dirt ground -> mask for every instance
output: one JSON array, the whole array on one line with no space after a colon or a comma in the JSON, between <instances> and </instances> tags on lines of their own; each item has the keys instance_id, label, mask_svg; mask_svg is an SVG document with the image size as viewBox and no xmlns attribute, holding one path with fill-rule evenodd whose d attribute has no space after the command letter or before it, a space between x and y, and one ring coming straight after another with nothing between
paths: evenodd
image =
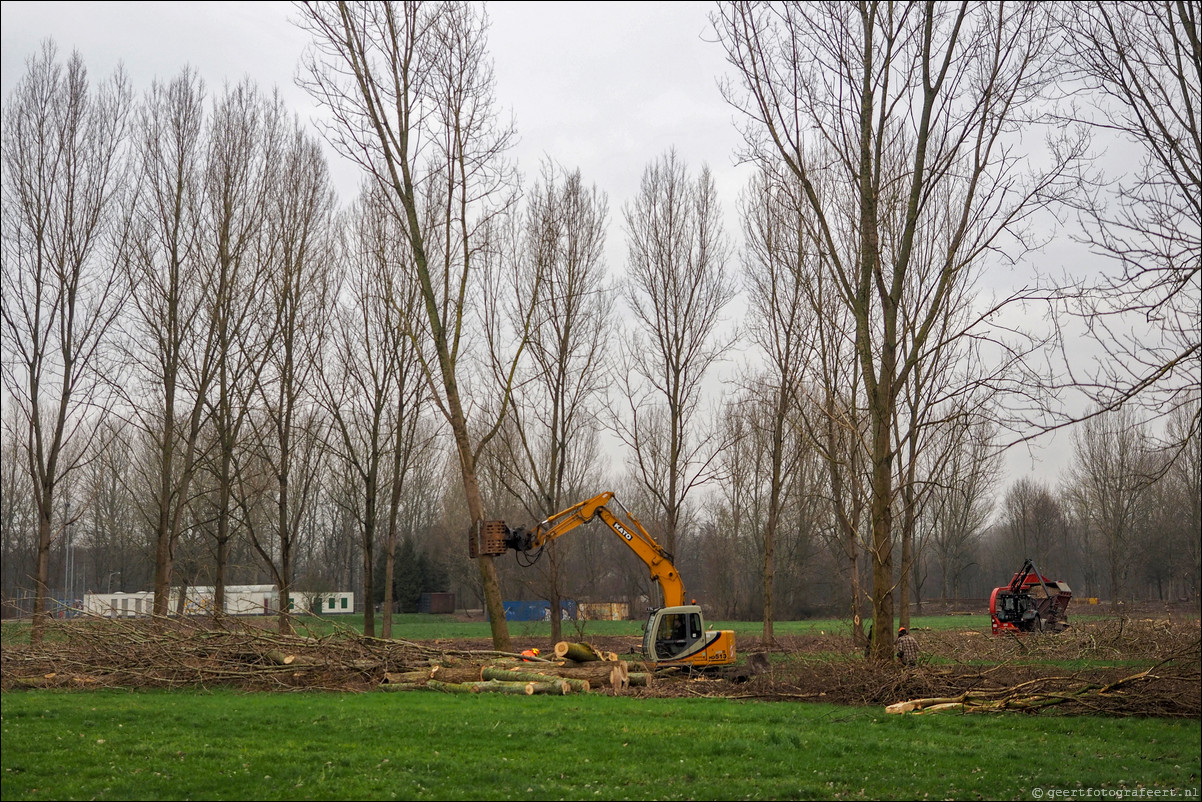
<instances>
[{"instance_id":1,"label":"dirt ground","mask_svg":"<svg viewBox=\"0 0 1202 802\"><path fill-rule=\"evenodd\" d=\"M995 636L974 629L912 630L921 647L919 666L868 660L848 636L825 634L781 637L769 648L743 637L736 666L707 672L654 668L651 685L604 692L661 697L707 696L780 701L816 701L849 705L885 706L917 699L937 699L968 704L971 709L1054 709L1065 712L1202 718L1202 651L1198 617L1079 617L1069 631L1055 635ZM103 619L63 630L58 641L43 647L5 644L0 652L0 687L187 687L225 685L268 691L326 690L375 691L387 674L437 665L459 667L514 661L492 651L491 639L471 639L410 642L373 639L283 637L239 621L177 622L166 628ZM631 671L650 670L639 660L639 637L590 637L587 642L600 652L613 652L628 662ZM545 639L514 638L515 651L537 645L546 655L551 649Z\"/></svg>"}]
</instances>

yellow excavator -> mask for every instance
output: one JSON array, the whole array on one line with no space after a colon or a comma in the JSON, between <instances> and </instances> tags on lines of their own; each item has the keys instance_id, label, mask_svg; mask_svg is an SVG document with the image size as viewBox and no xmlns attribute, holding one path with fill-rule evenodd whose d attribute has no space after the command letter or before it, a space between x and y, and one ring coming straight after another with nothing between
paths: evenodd
<instances>
[{"instance_id":1,"label":"yellow excavator","mask_svg":"<svg viewBox=\"0 0 1202 802\"><path fill-rule=\"evenodd\" d=\"M532 529L509 527L498 521L486 522L481 540L473 540L473 557L476 552L495 554L515 550L525 565L532 565L548 543L582 525L599 519L641 559L661 588L664 606L650 611L644 628L643 645L644 659L650 663L701 668L733 664L735 660L734 631L707 631L701 609L696 603L686 604L684 584L672 561L672 556L653 539L635 517L626 510L611 492L606 492L548 517Z\"/></svg>"}]
</instances>

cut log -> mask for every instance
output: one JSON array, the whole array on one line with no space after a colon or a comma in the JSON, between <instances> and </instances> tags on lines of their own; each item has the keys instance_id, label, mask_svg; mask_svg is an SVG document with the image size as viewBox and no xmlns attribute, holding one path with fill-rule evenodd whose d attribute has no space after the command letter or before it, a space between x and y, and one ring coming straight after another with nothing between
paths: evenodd
<instances>
[{"instance_id":1,"label":"cut log","mask_svg":"<svg viewBox=\"0 0 1202 802\"><path fill-rule=\"evenodd\" d=\"M296 656L291 654L286 654L278 650L272 650L267 652L263 655L264 659L273 664L283 666L290 665L296 660Z\"/></svg>"},{"instance_id":2,"label":"cut log","mask_svg":"<svg viewBox=\"0 0 1202 802\"><path fill-rule=\"evenodd\" d=\"M632 687L648 687L652 685L653 679L653 675L646 672L635 672L627 674L628 684Z\"/></svg>"},{"instance_id":3,"label":"cut log","mask_svg":"<svg viewBox=\"0 0 1202 802\"><path fill-rule=\"evenodd\" d=\"M430 678L441 682L460 683L478 682L483 679L481 666L466 666L458 667L436 666L431 669Z\"/></svg>"},{"instance_id":4,"label":"cut log","mask_svg":"<svg viewBox=\"0 0 1202 802\"><path fill-rule=\"evenodd\" d=\"M518 682L510 682L494 680L466 683L474 693L501 693L519 695L533 695L536 691L536 686L540 683ZM562 694L562 687L557 691Z\"/></svg>"},{"instance_id":5,"label":"cut log","mask_svg":"<svg viewBox=\"0 0 1202 802\"><path fill-rule=\"evenodd\" d=\"M17 677L13 679L14 684L21 687L49 687L55 683L55 676L54 673L40 676Z\"/></svg>"},{"instance_id":6,"label":"cut log","mask_svg":"<svg viewBox=\"0 0 1202 802\"><path fill-rule=\"evenodd\" d=\"M483 679L490 680L537 682L546 682L552 679L567 683L572 691L579 692L588 692L590 688L589 680L562 677L557 673L558 667L550 666L544 669L523 671L485 666L481 673Z\"/></svg>"},{"instance_id":7,"label":"cut log","mask_svg":"<svg viewBox=\"0 0 1202 802\"><path fill-rule=\"evenodd\" d=\"M406 672L386 672L383 680L383 684L405 683L424 683L433 677L430 669L423 670L414 670Z\"/></svg>"},{"instance_id":8,"label":"cut log","mask_svg":"<svg viewBox=\"0 0 1202 802\"><path fill-rule=\"evenodd\" d=\"M542 672L531 670L525 670L487 666L481 669L481 679L486 680L515 681L546 681L554 672L554 667Z\"/></svg>"},{"instance_id":9,"label":"cut log","mask_svg":"<svg viewBox=\"0 0 1202 802\"><path fill-rule=\"evenodd\" d=\"M576 665L565 665L555 669L555 673L563 678L587 680L592 688L610 687L623 688L628 674L625 662L612 663L606 662L594 662Z\"/></svg>"},{"instance_id":10,"label":"cut log","mask_svg":"<svg viewBox=\"0 0 1202 802\"><path fill-rule=\"evenodd\" d=\"M947 710L960 710L964 709L964 705L960 703L943 703L931 706L924 709L923 713L937 712Z\"/></svg>"},{"instance_id":11,"label":"cut log","mask_svg":"<svg viewBox=\"0 0 1202 802\"><path fill-rule=\"evenodd\" d=\"M566 659L581 663L602 661L602 657L590 644L561 641L555 645L554 651L556 659Z\"/></svg>"},{"instance_id":12,"label":"cut log","mask_svg":"<svg viewBox=\"0 0 1202 802\"><path fill-rule=\"evenodd\" d=\"M322 665L325 661L323 658L311 655L290 655L291 659L287 665L300 666L317 666Z\"/></svg>"},{"instance_id":13,"label":"cut log","mask_svg":"<svg viewBox=\"0 0 1202 802\"><path fill-rule=\"evenodd\" d=\"M613 669L611 675L610 685L616 691L625 690L629 685L629 674L627 664L622 661L617 663L607 663L607 665L612 665Z\"/></svg>"},{"instance_id":14,"label":"cut log","mask_svg":"<svg viewBox=\"0 0 1202 802\"><path fill-rule=\"evenodd\" d=\"M590 681L584 679L562 678L562 681L566 682L572 691L578 693L588 693L592 688Z\"/></svg>"}]
</instances>

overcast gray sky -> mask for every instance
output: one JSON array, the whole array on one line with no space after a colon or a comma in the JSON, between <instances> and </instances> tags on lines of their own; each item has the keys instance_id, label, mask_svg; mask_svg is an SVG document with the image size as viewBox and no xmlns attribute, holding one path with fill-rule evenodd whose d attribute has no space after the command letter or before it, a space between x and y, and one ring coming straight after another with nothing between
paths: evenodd
<instances>
[{"instance_id":1,"label":"overcast gray sky","mask_svg":"<svg viewBox=\"0 0 1202 802\"><path fill-rule=\"evenodd\" d=\"M488 2L491 25L488 45L496 65L498 106L513 113L521 140L514 154L523 173L534 176L544 155L570 169L579 168L586 183L594 183L609 197L611 222L608 251L611 273L621 271L625 244L620 228L621 206L633 198L644 166L673 147L694 171L704 163L712 170L727 213L729 234L737 235L735 200L750 171L734 165L734 153L740 142L731 111L718 93L717 80L726 68L722 48L714 42L707 15L715 8L711 2ZM307 35L289 21L297 12L288 2L5 2L0 5L0 43L2 47L2 92L5 99L24 72L26 59L49 37L63 56L78 49L94 78L107 77L121 62L137 94L146 90L154 78L171 79L186 65L194 66L213 92L248 75L265 90L276 86L304 120L315 116L313 102L293 81ZM1014 449L1008 460L1011 477L1032 471L1053 484L1068 455L1067 438L1061 435L1059 450L1040 443L1035 464L1025 449ZM354 192L358 179L354 168L330 153L331 166L344 202Z\"/></svg>"},{"instance_id":2,"label":"overcast gray sky","mask_svg":"<svg viewBox=\"0 0 1202 802\"><path fill-rule=\"evenodd\" d=\"M523 172L534 175L544 154L581 174L608 194L613 213L633 195L644 166L673 146L693 169L708 163L725 197L734 197L746 173L731 166L738 137L715 83L725 63L721 48L711 41L707 16L714 6L709 2L619 3L494 2L487 5L491 23L489 46L496 65L498 106L513 112L521 140L515 153ZM279 87L303 118L312 118L313 104L293 79L307 36L289 21L296 9L288 2L127 3L121 2L6 2L2 3L3 93L6 97L24 70L25 61L46 37L54 40L64 55L77 48L94 77L107 76L122 62L136 91L144 91L154 78L173 78L186 63L194 66L214 92L223 83L249 76L264 88ZM342 195L348 197L357 185L352 168L334 166Z\"/></svg>"}]
</instances>

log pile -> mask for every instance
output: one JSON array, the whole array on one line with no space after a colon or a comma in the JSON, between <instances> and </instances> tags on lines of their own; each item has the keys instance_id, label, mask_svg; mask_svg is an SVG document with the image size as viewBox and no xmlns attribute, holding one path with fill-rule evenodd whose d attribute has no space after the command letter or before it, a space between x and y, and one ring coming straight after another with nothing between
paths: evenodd
<instances>
[{"instance_id":1,"label":"log pile","mask_svg":"<svg viewBox=\"0 0 1202 802\"><path fill-rule=\"evenodd\" d=\"M458 660L451 663L433 663L430 668L397 673L386 673L381 684L385 690L412 690L422 688L458 693L498 692L531 695L538 693L566 694L602 690L617 693L632 687L650 687L652 676L645 672L630 672L628 663L611 652L600 652L587 643L560 642L554 649L555 659L523 658L519 665L507 657L470 661Z\"/></svg>"}]
</instances>

